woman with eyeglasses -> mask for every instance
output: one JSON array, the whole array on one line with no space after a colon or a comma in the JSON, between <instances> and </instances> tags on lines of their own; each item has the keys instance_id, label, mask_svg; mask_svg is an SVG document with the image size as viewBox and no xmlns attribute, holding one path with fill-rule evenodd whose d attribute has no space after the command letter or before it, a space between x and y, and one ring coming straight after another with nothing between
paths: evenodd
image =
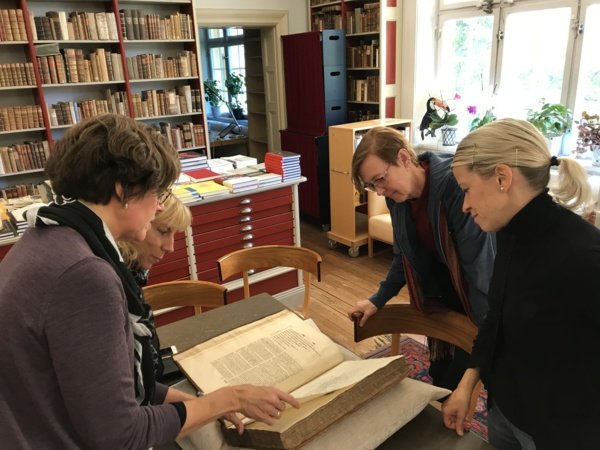
<instances>
[{"instance_id":1,"label":"woman with eyeglasses","mask_svg":"<svg viewBox=\"0 0 600 450\"><path fill-rule=\"evenodd\" d=\"M349 312L350 317L361 316L361 326L407 284L411 303L417 309L427 312L452 310L468 315L476 325L481 324L488 311L487 292L494 259L494 239L478 227L469 216L462 211L463 194L452 175L450 168L452 154L427 152L417 156L402 133L390 127L375 127L364 136L354 154L352 165L352 178L357 190L367 189L385 197L391 215L394 241L393 260L386 279L381 282L378 291L369 298L358 302ZM437 340L430 339L430 373L436 385L452 389L457 385L464 372L468 358L466 352Z\"/></svg>"},{"instance_id":2,"label":"woman with eyeglasses","mask_svg":"<svg viewBox=\"0 0 600 450\"><path fill-rule=\"evenodd\" d=\"M163 210L169 188L179 174L179 156L169 143L150 127L125 116L108 114L92 118L71 127L57 143L45 167L56 195L65 201L28 211L29 228L0 263L0 434L3 448L89 449L147 449L173 440L224 415L239 411L250 417L273 424L287 403L297 406L295 398L275 389L245 385L222 389L200 398L182 395L155 381L148 320L149 309L145 308L140 288L122 261L116 240L143 240L156 214Z\"/></svg>"}]
</instances>

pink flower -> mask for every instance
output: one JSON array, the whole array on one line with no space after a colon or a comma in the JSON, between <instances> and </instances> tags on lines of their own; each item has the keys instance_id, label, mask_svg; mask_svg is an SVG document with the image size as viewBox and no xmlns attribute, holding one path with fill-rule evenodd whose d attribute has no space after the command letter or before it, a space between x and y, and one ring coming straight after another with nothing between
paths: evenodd
<instances>
[{"instance_id":1,"label":"pink flower","mask_svg":"<svg viewBox=\"0 0 600 450\"><path fill-rule=\"evenodd\" d=\"M459 93L455 93L455 95L453 99L455 100L459 100L461 99L461 95Z\"/></svg>"},{"instance_id":2,"label":"pink flower","mask_svg":"<svg viewBox=\"0 0 600 450\"><path fill-rule=\"evenodd\" d=\"M467 106L467 109L468 113L473 115L477 114L477 107L475 105L474 105Z\"/></svg>"}]
</instances>

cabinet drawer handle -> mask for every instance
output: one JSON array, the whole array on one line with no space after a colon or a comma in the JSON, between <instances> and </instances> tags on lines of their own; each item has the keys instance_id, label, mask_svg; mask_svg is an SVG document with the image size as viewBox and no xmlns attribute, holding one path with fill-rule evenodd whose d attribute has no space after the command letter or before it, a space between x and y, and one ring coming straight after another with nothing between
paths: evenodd
<instances>
[{"instance_id":1,"label":"cabinet drawer handle","mask_svg":"<svg viewBox=\"0 0 600 450\"><path fill-rule=\"evenodd\" d=\"M255 273L256 271L256 269L249 269L248 271L248 275L251 275Z\"/></svg>"},{"instance_id":2,"label":"cabinet drawer handle","mask_svg":"<svg viewBox=\"0 0 600 450\"><path fill-rule=\"evenodd\" d=\"M242 247L243 248L251 248L253 247L253 243L251 242L247 242L249 243L244 243Z\"/></svg>"},{"instance_id":3,"label":"cabinet drawer handle","mask_svg":"<svg viewBox=\"0 0 600 450\"><path fill-rule=\"evenodd\" d=\"M240 228L240 231L243 232L251 231L253 228L253 226L249 224L247 225L245 225Z\"/></svg>"},{"instance_id":4,"label":"cabinet drawer handle","mask_svg":"<svg viewBox=\"0 0 600 450\"><path fill-rule=\"evenodd\" d=\"M245 235L241 237L242 241L246 241L251 240L253 239L253 235L249 233Z\"/></svg>"},{"instance_id":5,"label":"cabinet drawer handle","mask_svg":"<svg viewBox=\"0 0 600 450\"><path fill-rule=\"evenodd\" d=\"M248 222L251 221L251 216L245 216L241 218L239 222L242 223Z\"/></svg>"},{"instance_id":6,"label":"cabinet drawer handle","mask_svg":"<svg viewBox=\"0 0 600 450\"><path fill-rule=\"evenodd\" d=\"M250 198L245 198L241 200L239 204L242 205L248 204L252 202L252 199Z\"/></svg>"},{"instance_id":7,"label":"cabinet drawer handle","mask_svg":"<svg viewBox=\"0 0 600 450\"><path fill-rule=\"evenodd\" d=\"M335 169L331 169L331 172L347 175L351 174L349 173L351 172L346 171L342 171Z\"/></svg>"},{"instance_id":8,"label":"cabinet drawer handle","mask_svg":"<svg viewBox=\"0 0 600 450\"><path fill-rule=\"evenodd\" d=\"M241 215L242 214L248 214L252 212L252 208L250 207L246 207L240 210Z\"/></svg>"}]
</instances>

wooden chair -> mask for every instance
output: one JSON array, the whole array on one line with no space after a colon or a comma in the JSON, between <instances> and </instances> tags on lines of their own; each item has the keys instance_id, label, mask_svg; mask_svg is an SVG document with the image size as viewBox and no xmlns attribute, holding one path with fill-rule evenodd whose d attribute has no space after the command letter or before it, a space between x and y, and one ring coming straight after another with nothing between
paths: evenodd
<instances>
[{"instance_id":1,"label":"wooden chair","mask_svg":"<svg viewBox=\"0 0 600 450\"><path fill-rule=\"evenodd\" d=\"M227 288L219 284L207 281L189 280L177 281L165 282L143 287L144 296L146 301L154 311L166 308L173 307L193 306L195 310L196 315L201 313L203 307L219 307L227 304Z\"/></svg>"},{"instance_id":2,"label":"wooden chair","mask_svg":"<svg viewBox=\"0 0 600 450\"><path fill-rule=\"evenodd\" d=\"M470 354L478 331L476 325L465 315L452 311L428 314L420 311L408 304L394 304L385 306L369 318L363 327L359 326L359 317L354 317L354 341L358 342L370 337L387 334L408 333L422 335L442 340L459 347ZM482 386L481 380L476 386L473 392L467 418L471 421Z\"/></svg>"},{"instance_id":3,"label":"wooden chair","mask_svg":"<svg viewBox=\"0 0 600 450\"><path fill-rule=\"evenodd\" d=\"M250 297L249 271L253 269L279 267L290 267L302 270L304 279L304 300L302 314L306 319L309 313L308 309L310 301L311 274L316 276L320 282L320 267L322 260L321 256L312 250L297 246L281 245L265 245L238 250L228 254L217 260L219 275L221 282L236 274L242 273L244 286L244 298Z\"/></svg>"}]
</instances>

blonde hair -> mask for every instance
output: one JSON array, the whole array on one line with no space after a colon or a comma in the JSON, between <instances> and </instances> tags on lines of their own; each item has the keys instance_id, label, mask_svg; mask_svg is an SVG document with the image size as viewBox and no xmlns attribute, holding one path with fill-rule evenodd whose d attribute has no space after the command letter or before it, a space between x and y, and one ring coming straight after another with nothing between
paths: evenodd
<instances>
[{"instance_id":1,"label":"blonde hair","mask_svg":"<svg viewBox=\"0 0 600 450\"><path fill-rule=\"evenodd\" d=\"M472 171L486 178L492 176L497 166L503 164L519 170L533 189L540 192L547 187L550 179L551 155L545 138L532 124L524 120L510 119L500 119L474 130L459 143L451 167L466 166ZM562 157L556 159L559 164L558 185L552 189L550 193L558 203L569 209L587 211L592 205L592 191L587 179L587 174L584 168L571 158Z\"/></svg>"},{"instance_id":2,"label":"blonde hair","mask_svg":"<svg viewBox=\"0 0 600 450\"><path fill-rule=\"evenodd\" d=\"M171 195L165 202L163 211L157 213L156 218L152 221L152 226L165 226L177 232L182 232L191 225L192 218L190 209L185 205L175 196ZM130 268L135 268L137 264L138 252L135 243L131 242L120 241L118 244L120 250L125 264Z\"/></svg>"},{"instance_id":3,"label":"blonde hair","mask_svg":"<svg viewBox=\"0 0 600 450\"><path fill-rule=\"evenodd\" d=\"M400 131L389 127L378 126L369 130L364 136L354 153L352 161L352 180L357 190L361 191L364 186L363 180L360 178L359 171L365 159L369 154L373 154L391 165L396 165L398 152L402 148L407 150L414 165L418 165L418 158L409 141Z\"/></svg>"}]
</instances>

